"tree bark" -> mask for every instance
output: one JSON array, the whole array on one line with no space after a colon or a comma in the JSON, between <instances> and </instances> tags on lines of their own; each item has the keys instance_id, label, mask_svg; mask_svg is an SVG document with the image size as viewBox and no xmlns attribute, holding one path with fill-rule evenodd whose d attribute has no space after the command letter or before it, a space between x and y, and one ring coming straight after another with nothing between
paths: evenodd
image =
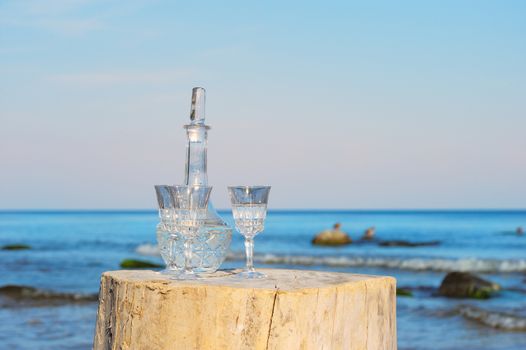
<instances>
[{"instance_id":1,"label":"tree bark","mask_svg":"<svg viewBox=\"0 0 526 350\"><path fill-rule=\"evenodd\" d=\"M292 350L299 349L327 350L340 349L396 349L396 291L394 278L386 277L298 270L261 269L269 278L258 280L238 280L230 276L231 272L219 272L208 278L190 281L177 281L152 271L117 271L107 272L102 275L94 346L94 350L125 349L165 350L170 349L278 349Z\"/></svg>"}]
</instances>

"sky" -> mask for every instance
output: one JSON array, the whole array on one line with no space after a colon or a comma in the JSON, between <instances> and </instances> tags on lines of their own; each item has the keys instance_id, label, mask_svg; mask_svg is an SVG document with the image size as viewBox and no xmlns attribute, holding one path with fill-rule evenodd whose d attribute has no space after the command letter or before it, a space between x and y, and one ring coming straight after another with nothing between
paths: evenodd
<instances>
[{"instance_id":1,"label":"sky","mask_svg":"<svg viewBox=\"0 0 526 350\"><path fill-rule=\"evenodd\" d=\"M526 208L526 1L511 1L144 1L78 0L18 1L0 0L0 209L155 209L154 184L181 184L184 178L185 133L182 127L189 119L191 88L198 85L207 89L207 122L210 126L208 155L209 183L214 186L212 198L216 207L229 208L226 186L240 184L272 185L269 208L377 209L496 208Z\"/></svg>"}]
</instances>

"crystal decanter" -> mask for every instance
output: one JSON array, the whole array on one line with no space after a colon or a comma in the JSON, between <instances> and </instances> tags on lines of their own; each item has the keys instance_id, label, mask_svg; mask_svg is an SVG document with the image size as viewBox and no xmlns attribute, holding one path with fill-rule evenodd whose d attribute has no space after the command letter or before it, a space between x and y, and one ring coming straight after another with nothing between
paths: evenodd
<instances>
[{"instance_id":1,"label":"crystal decanter","mask_svg":"<svg viewBox=\"0 0 526 350\"><path fill-rule=\"evenodd\" d=\"M197 236L194 240L191 265L194 273L211 273L216 271L225 259L230 247L232 235L232 229L219 215L209 200L207 217ZM190 124L184 126L187 134L187 154L185 172L185 185L208 185L207 170L207 134L210 127L205 124L205 89L197 87L192 90L192 98L190 118ZM167 262L171 260L171 264L166 264L180 270L184 265L184 239L178 234L170 233L163 229L163 225L159 225L157 231L157 238L162 257Z\"/></svg>"}]
</instances>

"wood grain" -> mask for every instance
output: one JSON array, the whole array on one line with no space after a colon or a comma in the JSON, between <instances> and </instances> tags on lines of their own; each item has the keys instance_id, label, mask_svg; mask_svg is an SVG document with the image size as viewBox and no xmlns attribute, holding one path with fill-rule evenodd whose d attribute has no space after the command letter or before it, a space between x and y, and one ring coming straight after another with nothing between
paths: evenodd
<instances>
[{"instance_id":1,"label":"wood grain","mask_svg":"<svg viewBox=\"0 0 526 350\"><path fill-rule=\"evenodd\" d=\"M396 297L395 278L385 277L313 271L261 269L269 278L250 281L239 281L230 276L232 272L218 272L209 278L191 281L177 281L152 271L117 271L107 272L102 275L94 346L95 350L128 349L166 350L171 349L328 349L396 349Z\"/></svg>"}]
</instances>

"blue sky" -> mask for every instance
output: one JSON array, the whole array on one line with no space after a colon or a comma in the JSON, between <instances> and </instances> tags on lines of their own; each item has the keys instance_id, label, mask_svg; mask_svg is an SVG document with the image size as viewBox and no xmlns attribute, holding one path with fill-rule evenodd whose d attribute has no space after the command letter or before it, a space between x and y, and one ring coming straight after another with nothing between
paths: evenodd
<instances>
[{"instance_id":1,"label":"blue sky","mask_svg":"<svg viewBox=\"0 0 526 350\"><path fill-rule=\"evenodd\" d=\"M207 118L210 125L209 176L216 206L227 207L227 184L272 184L271 206L277 208L525 208L526 196L526 3L522 1L326 1L322 2L242 1L50 1L0 1L0 208L154 208L153 184L178 183L183 181L185 136L182 125L188 121L191 87L200 85L207 89Z\"/></svg>"}]
</instances>

